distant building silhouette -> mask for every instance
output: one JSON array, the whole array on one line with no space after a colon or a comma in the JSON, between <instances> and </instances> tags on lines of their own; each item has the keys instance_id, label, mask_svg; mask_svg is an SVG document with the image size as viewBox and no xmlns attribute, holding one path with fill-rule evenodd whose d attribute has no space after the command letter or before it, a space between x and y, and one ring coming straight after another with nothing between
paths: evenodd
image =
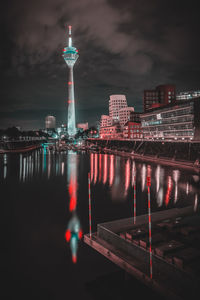
<instances>
[{"instance_id":1,"label":"distant building silhouette","mask_svg":"<svg viewBox=\"0 0 200 300\"><path fill-rule=\"evenodd\" d=\"M51 129L56 128L56 118L53 116L47 116L45 119L45 128L47 129Z\"/></svg>"}]
</instances>

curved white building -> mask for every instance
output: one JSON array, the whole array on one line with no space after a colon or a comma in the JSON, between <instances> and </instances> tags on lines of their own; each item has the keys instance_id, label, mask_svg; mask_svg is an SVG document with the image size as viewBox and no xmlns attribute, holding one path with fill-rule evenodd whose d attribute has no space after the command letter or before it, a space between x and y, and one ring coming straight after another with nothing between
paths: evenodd
<instances>
[{"instance_id":1,"label":"curved white building","mask_svg":"<svg viewBox=\"0 0 200 300\"><path fill-rule=\"evenodd\" d=\"M134 108L132 107L126 107L119 110L119 122L122 127L129 121L130 121L130 118L131 112L134 112Z\"/></svg>"},{"instance_id":2,"label":"curved white building","mask_svg":"<svg viewBox=\"0 0 200 300\"><path fill-rule=\"evenodd\" d=\"M112 119L115 123L115 121L119 121L119 110L127 107L127 103L126 96L124 95L110 95L109 104L109 115Z\"/></svg>"}]
</instances>

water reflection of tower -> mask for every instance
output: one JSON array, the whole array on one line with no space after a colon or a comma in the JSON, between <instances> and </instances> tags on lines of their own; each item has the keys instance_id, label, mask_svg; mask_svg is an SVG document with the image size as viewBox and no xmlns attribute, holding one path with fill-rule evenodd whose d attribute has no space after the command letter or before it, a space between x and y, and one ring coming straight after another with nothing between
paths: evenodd
<instances>
[{"instance_id":1,"label":"water reflection of tower","mask_svg":"<svg viewBox=\"0 0 200 300\"><path fill-rule=\"evenodd\" d=\"M77 201L77 192L78 188L77 181L77 174L78 160L77 153L68 151L68 156L67 166L68 172L68 180L69 202L69 210L71 213L71 217L68 223L67 228L65 234L66 241L70 243L70 246L72 254L72 260L75 264L77 260L78 242L82 237L82 232L81 228L80 221L76 213Z\"/></svg>"}]
</instances>

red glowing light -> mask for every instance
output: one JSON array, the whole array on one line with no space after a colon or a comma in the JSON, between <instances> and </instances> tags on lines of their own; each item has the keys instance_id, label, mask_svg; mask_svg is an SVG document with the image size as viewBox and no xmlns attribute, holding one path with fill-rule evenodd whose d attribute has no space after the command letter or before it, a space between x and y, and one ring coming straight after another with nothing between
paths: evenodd
<instances>
[{"instance_id":1,"label":"red glowing light","mask_svg":"<svg viewBox=\"0 0 200 300\"><path fill-rule=\"evenodd\" d=\"M128 159L125 166L125 193L127 191L130 184L130 162Z\"/></svg>"},{"instance_id":2,"label":"red glowing light","mask_svg":"<svg viewBox=\"0 0 200 300\"><path fill-rule=\"evenodd\" d=\"M73 101L72 100L68 100L68 104L72 103Z\"/></svg>"},{"instance_id":3,"label":"red glowing light","mask_svg":"<svg viewBox=\"0 0 200 300\"><path fill-rule=\"evenodd\" d=\"M71 237L71 233L69 229L67 229L65 233L65 238L67 242L69 242Z\"/></svg>"},{"instance_id":4,"label":"red glowing light","mask_svg":"<svg viewBox=\"0 0 200 300\"><path fill-rule=\"evenodd\" d=\"M69 80L68 85L72 85L73 83L74 82L70 81Z\"/></svg>"},{"instance_id":5,"label":"red glowing light","mask_svg":"<svg viewBox=\"0 0 200 300\"><path fill-rule=\"evenodd\" d=\"M74 211L76 209L76 205L77 201L76 197L74 197L72 196L70 200L69 209L70 211Z\"/></svg>"},{"instance_id":6,"label":"red glowing light","mask_svg":"<svg viewBox=\"0 0 200 300\"><path fill-rule=\"evenodd\" d=\"M110 158L110 168L109 181L110 187L113 183L114 177L114 155L111 155Z\"/></svg>"},{"instance_id":7,"label":"red glowing light","mask_svg":"<svg viewBox=\"0 0 200 300\"><path fill-rule=\"evenodd\" d=\"M95 184L97 180L98 168L98 154L94 154L94 161L95 159L94 168L94 184Z\"/></svg>"},{"instance_id":8,"label":"red glowing light","mask_svg":"<svg viewBox=\"0 0 200 300\"><path fill-rule=\"evenodd\" d=\"M72 255L72 259L73 263L76 263L77 261L77 256L76 255Z\"/></svg>"},{"instance_id":9,"label":"red glowing light","mask_svg":"<svg viewBox=\"0 0 200 300\"><path fill-rule=\"evenodd\" d=\"M147 176L147 186L151 186L151 177L149 176Z\"/></svg>"},{"instance_id":10,"label":"red glowing light","mask_svg":"<svg viewBox=\"0 0 200 300\"><path fill-rule=\"evenodd\" d=\"M172 189L172 180L170 175L168 178L168 183L167 190L165 198L165 205L168 206L169 202Z\"/></svg>"},{"instance_id":11,"label":"red glowing light","mask_svg":"<svg viewBox=\"0 0 200 300\"><path fill-rule=\"evenodd\" d=\"M79 232L78 238L79 236L79 239L82 239L83 233L81 229Z\"/></svg>"},{"instance_id":12,"label":"red glowing light","mask_svg":"<svg viewBox=\"0 0 200 300\"><path fill-rule=\"evenodd\" d=\"M102 167L102 154L99 154L99 183L101 181L101 177Z\"/></svg>"},{"instance_id":13,"label":"red glowing light","mask_svg":"<svg viewBox=\"0 0 200 300\"><path fill-rule=\"evenodd\" d=\"M70 211L74 211L76 208L77 203L76 190L76 182L73 181L71 177L69 187L70 202L69 205L69 209Z\"/></svg>"},{"instance_id":14,"label":"red glowing light","mask_svg":"<svg viewBox=\"0 0 200 300\"><path fill-rule=\"evenodd\" d=\"M104 156L104 161L103 176L103 184L105 184L107 180L107 165L108 157L106 153Z\"/></svg>"},{"instance_id":15,"label":"red glowing light","mask_svg":"<svg viewBox=\"0 0 200 300\"><path fill-rule=\"evenodd\" d=\"M93 181L94 169L94 154L92 153L90 157L90 161L91 175L91 183Z\"/></svg>"}]
</instances>

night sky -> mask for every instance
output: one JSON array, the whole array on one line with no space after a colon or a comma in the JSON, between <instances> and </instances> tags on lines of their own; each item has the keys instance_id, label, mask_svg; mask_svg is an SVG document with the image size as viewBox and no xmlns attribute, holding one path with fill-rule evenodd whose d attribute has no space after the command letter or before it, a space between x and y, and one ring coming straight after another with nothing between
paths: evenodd
<instances>
[{"instance_id":1,"label":"night sky","mask_svg":"<svg viewBox=\"0 0 200 300\"><path fill-rule=\"evenodd\" d=\"M90 126L100 119L101 114L108 114L108 100L110 94L126 94L128 106L134 106L136 111L142 111L142 98L144 89L151 89L160 84L175 84L178 91L200 88L200 39L199 10L194 1L147 0L29 0L7 0L1 7L1 41L0 60L1 78L0 99L0 128L6 128L12 126L21 126L22 130L44 128L44 119L46 115L51 114L57 118L57 124L66 123L67 117L66 101L67 97L67 82L68 70L62 55L62 48L67 45L67 26L72 24L73 44L79 51L80 56L74 68L76 111L77 122L89 122Z\"/></svg>"}]
</instances>

